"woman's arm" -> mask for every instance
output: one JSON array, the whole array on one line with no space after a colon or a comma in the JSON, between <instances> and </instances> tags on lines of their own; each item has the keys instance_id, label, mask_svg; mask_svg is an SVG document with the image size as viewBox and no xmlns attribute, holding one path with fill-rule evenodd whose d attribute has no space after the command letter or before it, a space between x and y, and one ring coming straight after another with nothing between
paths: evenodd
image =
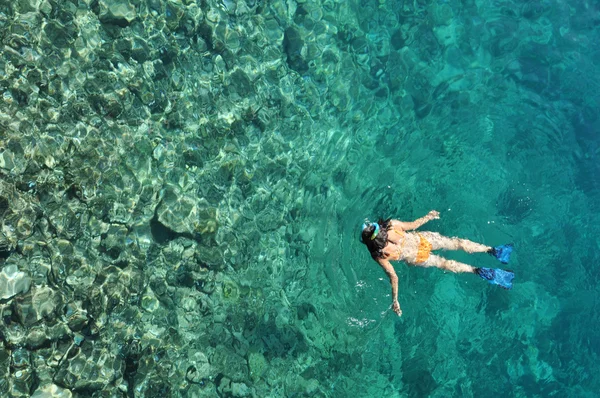
<instances>
[{"instance_id":1,"label":"woman's arm","mask_svg":"<svg viewBox=\"0 0 600 398\"><path fill-rule=\"evenodd\" d=\"M439 212L432 210L427 215L416 220L412 222L404 222L393 220L391 225L394 227L400 228L404 230L414 230L420 227L429 221L435 219L439 219Z\"/></svg>"},{"instance_id":2,"label":"woman's arm","mask_svg":"<svg viewBox=\"0 0 600 398\"><path fill-rule=\"evenodd\" d=\"M399 305L398 299L398 278L393 267L389 261L384 259L379 259L378 262L383 269L389 277L392 288L393 305L392 305L394 312L399 316L403 315Z\"/></svg>"}]
</instances>

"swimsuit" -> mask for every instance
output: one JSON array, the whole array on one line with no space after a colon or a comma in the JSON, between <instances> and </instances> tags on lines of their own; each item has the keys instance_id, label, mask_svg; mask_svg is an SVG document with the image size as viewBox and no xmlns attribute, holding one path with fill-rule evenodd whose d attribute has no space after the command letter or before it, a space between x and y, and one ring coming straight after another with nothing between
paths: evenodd
<instances>
[{"instance_id":1,"label":"swimsuit","mask_svg":"<svg viewBox=\"0 0 600 398\"><path fill-rule=\"evenodd\" d=\"M421 233L417 233L420 239L419 242L418 249L415 261L417 263L422 263L426 261L429 257L432 249L432 245ZM405 232L404 230L399 231L394 228L392 230L402 237L402 241L397 251L397 255L400 260L403 251L406 239ZM394 242L387 240L391 243L395 243Z\"/></svg>"},{"instance_id":2,"label":"swimsuit","mask_svg":"<svg viewBox=\"0 0 600 398\"><path fill-rule=\"evenodd\" d=\"M415 262L418 263L422 263L426 261L429 257L432 247L431 243L419 233L418 234L418 235L420 239L416 258Z\"/></svg>"}]
</instances>

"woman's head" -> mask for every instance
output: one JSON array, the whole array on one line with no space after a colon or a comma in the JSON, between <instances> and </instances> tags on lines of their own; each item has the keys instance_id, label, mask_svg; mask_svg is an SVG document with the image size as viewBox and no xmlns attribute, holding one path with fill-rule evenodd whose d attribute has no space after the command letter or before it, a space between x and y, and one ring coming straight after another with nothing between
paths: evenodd
<instances>
[{"instance_id":1,"label":"woman's head","mask_svg":"<svg viewBox=\"0 0 600 398\"><path fill-rule=\"evenodd\" d=\"M387 233L390 223L390 219L385 220L379 219L378 223L373 223L367 221L363 224L361 234L361 242L365 244L369 250L373 258L376 259L383 255L382 251L387 243Z\"/></svg>"}]
</instances>

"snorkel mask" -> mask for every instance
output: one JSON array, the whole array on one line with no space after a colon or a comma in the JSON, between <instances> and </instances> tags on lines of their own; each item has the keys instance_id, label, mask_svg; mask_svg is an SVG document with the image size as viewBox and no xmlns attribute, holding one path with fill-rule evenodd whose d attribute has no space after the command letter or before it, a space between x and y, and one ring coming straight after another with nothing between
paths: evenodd
<instances>
[{"instance_id":1,"label":"snorkel mask","mask_svg":"<svg viewBox=\"0 0 600 398\"><path fill-rule=\"evenodd\" d=\"M370 235L370 240L374 240L377 236L380 230L380 227L378 223L373 223L366 221L366 222L362 224L360 241L364 243L362 237L362 231L363 231L368 227L372 225L375 227L375 228L371 236Z\"/></svg>"}]
</instances>

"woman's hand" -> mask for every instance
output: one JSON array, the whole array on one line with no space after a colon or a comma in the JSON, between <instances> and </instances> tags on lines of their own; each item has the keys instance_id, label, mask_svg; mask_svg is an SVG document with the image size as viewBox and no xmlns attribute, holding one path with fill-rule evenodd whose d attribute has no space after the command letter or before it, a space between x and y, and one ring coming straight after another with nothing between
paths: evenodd
<instances>
[{"instance_id":1,"label":"woman's hand","mask_svg":"<svg viewBox=\"0 0 600 398\"><path fill-rule=\"evenodd\" d=\"M433 210L429 212L426 217L428 220L439 219L440 217L439 211Z\"/></svg>"},{"instance_id":2,"label":"woman's hand","mask_svg":"<svg viewBox=\"0 0 600 398\"><path fill-rule=\"evenodd\" d=\"M395 301L394 299L392 308L395 313L399 316L403 315L402 314L402 309L401 311L399 303L396 299Z\"/></svg>"}]
</instances>

